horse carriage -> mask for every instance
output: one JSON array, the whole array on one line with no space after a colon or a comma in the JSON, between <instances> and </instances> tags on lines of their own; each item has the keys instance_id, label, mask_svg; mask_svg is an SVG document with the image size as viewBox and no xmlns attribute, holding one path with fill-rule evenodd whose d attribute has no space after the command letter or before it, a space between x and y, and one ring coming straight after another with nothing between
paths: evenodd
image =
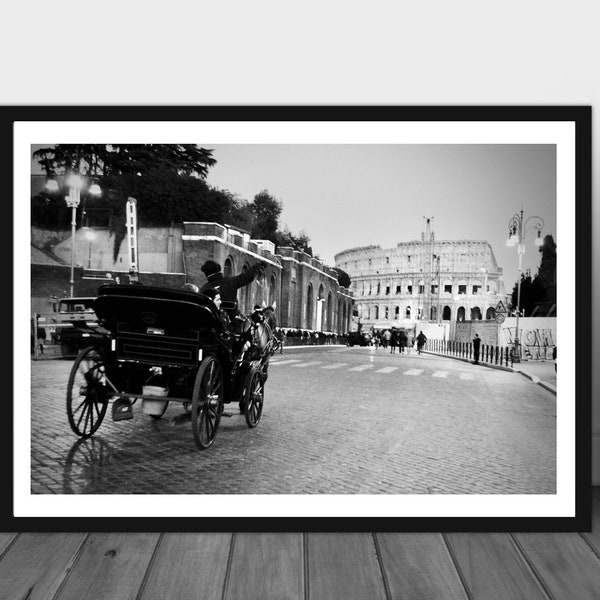
<instances>
[{"instance_id":1,"label":"horse carriage","mask_svg":"<svg viewBox=\"0 0 600 600\"><path fill-rule=\"evenodd\" d=\"M108 284L100 287L93 306L105 337L103 341L80 351L71 369L67 392L67 411L69 423L74 433L83 438L91 437L99 428L112 401L112 418L116 421L133 418L132 406L140 400L144 413L155 419L160 419L171 402L181 403L186 417L190 417L194 440L200 449L209 448L214 442L225 404L237 402L249 428L257 427L262 414L265 384L270 356L276 352L279 343L273 334L274 318L266 308L260 318L238 318L231 329L212 300L200 293L159 287Z\"/></svg>"}]
</instances>

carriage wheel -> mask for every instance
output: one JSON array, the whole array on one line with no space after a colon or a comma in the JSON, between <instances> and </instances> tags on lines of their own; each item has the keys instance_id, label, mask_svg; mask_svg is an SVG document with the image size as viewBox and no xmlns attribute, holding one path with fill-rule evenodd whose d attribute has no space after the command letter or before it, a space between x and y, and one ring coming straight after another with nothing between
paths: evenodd
<instances>
[{"instance_id":1,"label":"carriage wheel","mask_svg":"<svg viewBox=\"0 0 600 600\"><path fill-rule=\"evenodd\" d=\"M193 392L191 417L194 439L201 450L209 448L215 439L223 408L223 391L224 387L222 371L219 363L216 358L209 356L202 361L196 377Z\"/></svg>"},{"instance_id":2,"label":"carriage wheel","mask_svg":"<svg viewBox=\"0 0 600 600\"><path fill-rule=\"evenodd\" d=\"M260 420L262 413L264 398L264 380L261 370L255 369L248 376L247 382L244 390L243 401L243 411L248 427L253 428L257 426Z\"/></svg>"},{"instance_id":3,"label":"carriage wheel","mask_svg":"<svg viewBox=\"0 0 600 600\"><path fill-rule=\"evenodd\" d=\"M107 411L109 396L109 392L105 379L104 357L101 351L94 347L89 347L80 351L72 367L69 378L66 401L67 401L67 412L69 423L74 433L83 438L90 437L98 428L102 422Z\"/></svg>"}]
</instances>

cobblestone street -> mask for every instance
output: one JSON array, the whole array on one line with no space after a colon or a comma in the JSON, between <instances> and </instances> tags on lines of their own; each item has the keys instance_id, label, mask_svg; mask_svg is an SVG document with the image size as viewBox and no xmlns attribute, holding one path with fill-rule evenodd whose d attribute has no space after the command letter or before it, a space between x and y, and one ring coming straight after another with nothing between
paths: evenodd
<instances>
[{"instance_id":1,"label":"cobblestone street","mask_svg":"<svg viewBox=\"0 0 600 600\"><path fill-rule=\"evenodd\" d=\"M32 459L31 488L33 494L514 494L548 494L556 492L556 397L518 374L479 367L432 355L391 355L373 348L336 348L289 350L272 358L262 419L256 429L249 429L236 404L227 404L214 445L206 451L197 450L189 421L181 420L182 405L171 403L161 420L153 420L135 403L133 420L112 422L110 411L92 439L79 440L68 425L64 399L72 361L58 360L32 361Z\"/></svg>"}]
</instances>

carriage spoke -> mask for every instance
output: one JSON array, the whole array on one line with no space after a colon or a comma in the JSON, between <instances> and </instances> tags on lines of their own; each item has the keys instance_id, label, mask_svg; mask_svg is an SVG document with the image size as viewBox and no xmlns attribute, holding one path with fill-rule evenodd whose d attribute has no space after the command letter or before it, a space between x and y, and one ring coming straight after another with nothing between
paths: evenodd
<instances>
[{"instance_id":1,"label":"carriage spoke","mask_svg":"<svg viewBox=\"0 0 600 600\"><path fill-rule=\"evenodd\" d=\"M84 410L85 418L85 420L83 428L83 434L86 434L87 432L87 428L89 420L90 413L89 408L89 404L86 408L88 409L86 410Z\"/></svg>"},{"instance_id":2,"label":"carriage spoke","mask_svg":"<svg viewBox=\"0 0 600 600\"><path fill-rule=\"evenodd\" d=\"M208 413L204 414L206 433L206 439L207 441L211 439L212 429L212 423L210 417Z\"/></svg>"}]
</instances>

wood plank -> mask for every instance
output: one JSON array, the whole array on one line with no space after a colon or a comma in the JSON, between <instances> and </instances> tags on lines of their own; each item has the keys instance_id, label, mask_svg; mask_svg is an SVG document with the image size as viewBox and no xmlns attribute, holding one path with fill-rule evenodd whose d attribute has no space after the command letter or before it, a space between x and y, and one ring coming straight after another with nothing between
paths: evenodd
<instances>
[{"instance_id":1,"label":"wood plank","mask_svg":"<svg viewBox=\"0 0 600 600\"><path fill-rule=\"evenodd\" d=\"M56 600L80 600L104 598L112 600L134 600L137 596L156 547L160 534L156 533L92 533L87 539L79 559Z\"/></svg>"},{"instance_id":2,"label":"wood plank","mask_svg":"<svg viewBox=\"0 0 600 600\"><path fill-rule=\"evenodd\" d=\"M41 600L51 599L61 586L73 564L86 537L85 533L22 533L14 542L2 558L0 562L0 598L15 600L25 598L29 600Z\"/></svg>"},{"instance_id":3,"label":"wood plank","mask_svg":"<svg viewBox=\"0 0 600 600\"><path fill-rule=\"evenodd\" d=\"M304 598L304 577L303 538L301 533L239 533L235 538L229 577L225 596L226 600L274 598L281 600L295 600Z\"/></svg>"},{"instance_id":4,"label":"wood plank","mask_svg":"<svg viewBox=\"0 0 600 600\"><path fill-rule=\"evenodd\" d=\"M468 597L457 572L450 554L441 534L437 533L378 533L376 535L386 578L393 598L422 600L444 598L444 600L462 600Z\"/></svg>"},{"instance_id":5,"label":"wood plank","mask_svg":"<svg viewBox=\"0 0 600 600\"><path fill-rule=\"evenodd\" d=\"M583 533L583 534L586 539L594 548L597 553L600 554L600 487L596 486L592 488L592 531Z\"/></svg>"},{"instance_id":6,"label":"wood plank","mask_svg":"<svg viewBox=\"0 0 600 600\"><path fill-rule=\"evenodd\" d=\"M16 533L5 533L1 532L0 535L0 556L5 552L10 545L15 539L17 535Z\"/></svg>"},{"instance_id":7,"label":"wood plank","mask_svg":"<svg viewBox=\"0 0 600 600\"><path fill-rule=\"evenodd\" d=\"M368 533L309 533L307 537L308 573L308 597L315 600L363 600L367 598L373 600L386 598L385 586L377 558L373 536Z\"/></svg>"},{"instance_id":8,"label":"wood plank","mask_svg":"<svg viewBox=\"0 0 600 600\"><path fill-rule=\"evenodd\" d=\"M159 544L140 600L164 600L170 598L181 600L209 600L222 598L232 534L227 533L171 533L164 534Z\"/></svg>"},{"instance_id":9,"label":"wood plank","mask_svg":"<svg viewBox=\"0 0 600 600\"><path fill-rule=\"evenodd\" d=\"M522 556L509 533L454 533L445 535L464 582L472 598L486 600L505 600L516 598L526 600L543 599L547 598L542 586Z\"/></svg>"},{"instance_id":10,"label":"wood plank","mask_svg":"<svg viewBox=\"0 0 600 600\"><path fill-rule=\"evenodd\" d=\"M542 580L554 598L575 598L579 600L597 600L600 593L600 560L581 536L577 533L532 533L528 534L515 534L515 538L538 575Z\"/></svg>"}]
</instances>

